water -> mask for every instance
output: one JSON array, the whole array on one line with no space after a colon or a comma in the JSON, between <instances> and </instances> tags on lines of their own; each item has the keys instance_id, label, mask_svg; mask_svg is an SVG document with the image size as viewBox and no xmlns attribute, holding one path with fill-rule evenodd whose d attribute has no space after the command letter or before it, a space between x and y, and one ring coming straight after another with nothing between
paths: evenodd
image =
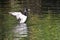
<instances>
[{"instance_id":1,"label":"water","mask_svg":"<svg viewBox=\"0 0 60 40\"><path fill-rule=\"evenodd\" d=\"M14 40L18 40L23 37L27 37L28 36L28 32L26 23L20 23L13 29L14 35Z\"/></svg>"}]
</instances>

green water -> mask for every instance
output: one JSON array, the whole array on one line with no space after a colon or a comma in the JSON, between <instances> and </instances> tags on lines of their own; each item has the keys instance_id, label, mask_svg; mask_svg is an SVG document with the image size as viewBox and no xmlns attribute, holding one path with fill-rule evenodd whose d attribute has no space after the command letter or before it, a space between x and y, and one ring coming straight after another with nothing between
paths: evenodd
<instances>
[{"instance_id":1,"label":"green water","mask_svg":"<svg viewBox=\"0 0 60 40\"><path fill-rule=\"evenodd\" d=\"M41 15L43 16L41 19L40 15L36 14L33 15L32 12L30 15L29 13L28 19L26 23L27 23L28 29L29 32L28 37L24 38L21 38L21 40L60 40L60 14L55 14L57 15L51 14L45 14ZM4 40L8 39L9 40L13 40L13 35L12 30L15 25L16 27L16 25L18 22L15 17L11 16L13 15L5 14L6 15L2 14L4 15L1 14L0 19L0 23L1 21L0 26L0 31L1 35L0 36L0 40L2 38ZM53 15L53 16L52 17L52 15ZM4 16L4 17L3 18L3 16Z\"/></svg>"},{"instance_id":2,"label":"green water","mask_svg":"<svg viewBox=\"0 0 60 40\"><path fill-rule=\"evenodd\" d=\"M60 18L59 18L60 16L57 16L58 14L54 15L53 17L50 14L45 14L45 16L43 16L43 18L39 18L40 15L38 16L38 15L32 15L29 20L28 20L29 32L30 33L29 38L30 40L60 40L60 32L59 31L60 31L60 26L59 26L60 25ZM53 14L52 14L53 15ZM59 14L60 15L60 14ZM50 15L50 16L49 15Z\"/></svg>"},{"instance_id":3,"label":"green water","mask_svg":"<svg viewBox=\"0 0 60 40\"><path fill-rule=\"evenodd\" d=\"M47 12L47 14L38 15L36 12L35 14L33 13L28 14L28 18L26 23L27 23L29 34L28 32L28 37L19 39L22 40L60 40L60 14L56 13L58 14L54 14L50 12ZM17 4L15 3L14 5L12 1L11 4L13 5L7 4L1 4L0 2L1 5L0 6L2 6L0 9L0 40L13 40L14 38L13 39L13 34L12 30L14 26L16 26L18 22L15 17L7 13L10 11L18 11L20 9L22 10L24 8L22 7L23 5ZM20 8L20 7L21 7L22 8Z\"/></svg>"}]
</instances>

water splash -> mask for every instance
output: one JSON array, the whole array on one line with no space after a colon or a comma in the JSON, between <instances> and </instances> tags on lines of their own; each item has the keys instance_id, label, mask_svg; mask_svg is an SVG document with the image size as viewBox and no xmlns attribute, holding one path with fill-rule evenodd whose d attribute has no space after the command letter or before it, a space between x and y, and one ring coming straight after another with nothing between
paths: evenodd
<instances>
[{"instance_id":1,"label":"water splash","mask_svg":"<svg viewBox=\"0 0 60 40\"><path fill-rule=\"evenodd\" d=\"M19 24L15 27L13 31L14 33L14 37L21 37L19 38L23 37L27 37L28 35L27 36L28 32L26 23L21 23Z\"/></svg>"}]
</instances>

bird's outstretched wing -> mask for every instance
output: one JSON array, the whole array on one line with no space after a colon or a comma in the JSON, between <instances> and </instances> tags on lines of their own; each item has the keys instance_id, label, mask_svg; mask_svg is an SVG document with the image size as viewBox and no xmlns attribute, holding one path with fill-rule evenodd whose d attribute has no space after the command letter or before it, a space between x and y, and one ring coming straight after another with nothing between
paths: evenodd
<instances>
[{"instance_id":1,"label":"bird's outstretched wing","mask_svg":"<svg viewBox=\"0 0 60 40\"><path fill-rule=\"evenodd\" d=\"M11 15L16 16L17 20L20 19L22 20L18 20L21 22L19 23L24 23L26 21L27 17L27 16L24 15L20 12L9 12Z\"/></svg>"}]
</instances>

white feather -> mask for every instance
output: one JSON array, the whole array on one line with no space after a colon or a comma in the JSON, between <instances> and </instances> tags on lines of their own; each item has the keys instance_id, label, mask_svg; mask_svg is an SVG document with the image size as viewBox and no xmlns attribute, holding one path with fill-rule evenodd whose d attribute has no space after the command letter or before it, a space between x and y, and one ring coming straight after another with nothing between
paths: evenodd
<instances>
[{"instance_id":1,"label":"white feather","mask_svg":"<svg viewBox=\"0 0 60 40\"><path fill-rule=\"evenodd\" d=\"M20 22L20 23L24 23L26 21L27 17L27 16L24 15L20 12L9 12L11 15L16 16L17 20L20 19L21 19Z\"/></svg>"}]
</instances>

